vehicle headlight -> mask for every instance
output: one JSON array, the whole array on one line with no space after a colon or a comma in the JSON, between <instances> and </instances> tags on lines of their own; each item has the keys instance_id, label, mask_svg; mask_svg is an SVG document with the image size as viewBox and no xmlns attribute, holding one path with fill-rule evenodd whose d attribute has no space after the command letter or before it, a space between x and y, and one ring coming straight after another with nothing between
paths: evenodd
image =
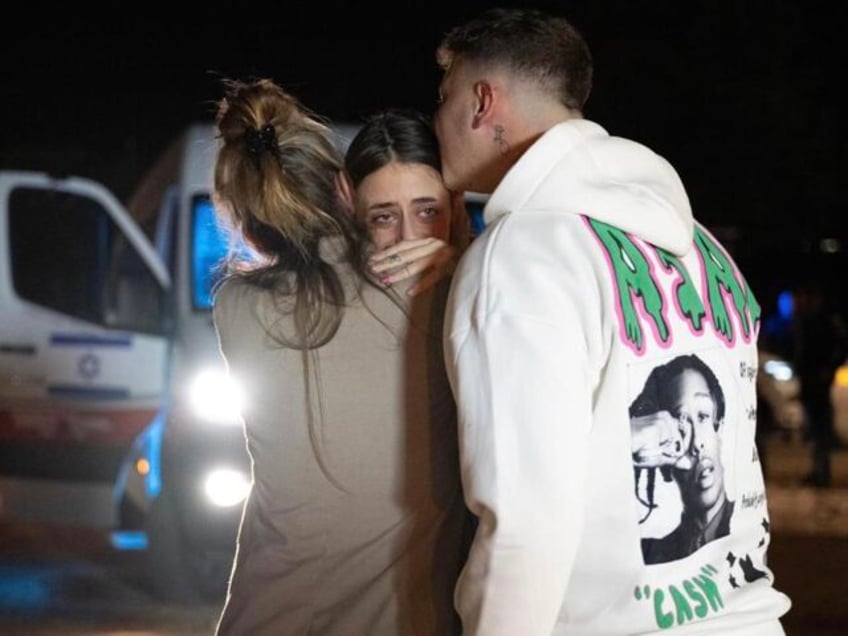
<instances>
[{"instance_id":1,"label":"vehicle headlight","mask_svg":"<svg viewBox=\"0 0 848 636\"><path fill-rule=\"evenodd\" d=\"M776 381L790 381L794 376L794 372L792 367L788 362L780 360L769 360L764 363L763 368L764 372L772 377Z\"/></svg>"},{"instance_id":2,"label":"vehicle headlight","mask_svg":"<svg viewBox=\"0 0 848 636\"><path fill-rule=\"evenodd\" d=\"M207 370L198 374L190 387L189 398L191 407L196 416L208 421L217 422L229 422L238 423L243 399L242 392L236 381L224 371Z\"/></svg>"},{"instance_id":3,"label":"vehicle headlight","mask_svg":"<svg viewBox=\"0 0 848 636\"><path fill-rule=\"evenodd\" d=\"M210 471L207 475L203 483L204 492L208 500L217 507L232 507L244 501L250 489L250 481L247 475L242 471L225 468L221 468Z\"/></svg>"}]
</instances>

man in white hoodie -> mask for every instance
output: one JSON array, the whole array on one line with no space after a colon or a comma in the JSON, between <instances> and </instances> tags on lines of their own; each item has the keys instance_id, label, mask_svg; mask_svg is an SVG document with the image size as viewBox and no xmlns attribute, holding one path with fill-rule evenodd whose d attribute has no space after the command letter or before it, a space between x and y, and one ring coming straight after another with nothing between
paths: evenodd
<instances>
[{"instance_id":1,"label":"man in white hoodie","mask_svg":"<svg viewBox=\"0 0 848 636\"><path fill-rule=\"evenodd\" d=\"M486 228L466 252L454 276L445 329L447 364L459 406L462 474L467 504L480 520L470 554L454 593L466 636L607 635L671 633L783 635L780 620L791 601L777 589L765 559L770 537L764 478L755 447L757 340L761 312L755 297L731 257L704 227L693 219L686 191L672 165L642 144L614 136L581 115L592 84L592 57L582 37L566 20L534 11L492 10L446 34L436 54L444 72L436 121L446 183L452 190L491 193L484 211ZM694 408L676 403L652 419L640 419L632 437L629 411L653 370L676 358L695 354L708 367L723 391L723 423L710 434L697 404L706 399L694 381L681 393ZM685 503L722 487L731 506L722 506L720 523L703 538L657 559L647 558L641 546L659 543L682 523ZM644 425L665 422L655 434ZM645 470L650 458L659 458L655 469Z\"/></svg>"}]
</instances>

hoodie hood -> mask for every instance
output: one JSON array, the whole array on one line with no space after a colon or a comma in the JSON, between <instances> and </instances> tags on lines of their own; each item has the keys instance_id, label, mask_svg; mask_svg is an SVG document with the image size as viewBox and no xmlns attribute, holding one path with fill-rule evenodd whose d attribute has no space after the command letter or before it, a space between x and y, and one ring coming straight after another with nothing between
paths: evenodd
<instances>
[{"instance_id":1,"label":"hoodie hood","mask_svg":"<svg viewBox=\"0 0 848 636\"><path fill-rule=\"evenodd\" d=\"M584 215L614 226L678 256L683 256L691 249L693 242L693 219L689 200L678 174L666 160L645 146L627 139L611 136L599 124L583 119L574 119L557 124L541 136L509 171L491 196L483 212L487 226L504 214L530 210ZM566 200L561 196L564 191L569 192Z\"/></svg>"}]
</instances>

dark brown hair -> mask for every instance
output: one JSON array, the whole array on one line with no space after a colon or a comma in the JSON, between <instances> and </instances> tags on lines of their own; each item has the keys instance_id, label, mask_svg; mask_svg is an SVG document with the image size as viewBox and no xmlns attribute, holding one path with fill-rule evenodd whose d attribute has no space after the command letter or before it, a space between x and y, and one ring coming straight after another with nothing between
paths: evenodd
<instances>
[{"instance_id":1,"label":"dark brown hair","mask_svg":"<svg viewBox=\"0 0 848 636\"><path fill-rule=\"evenodd\" d=\"M422 114L414 110L390 108L372 115L352 140L345 157L345 166L354 186L358 188L362 181L368 176L394 161L406 164L421 164L426 165L441 173L441 161L438 141L430 121Z\"/></svg>"}]
</instances>

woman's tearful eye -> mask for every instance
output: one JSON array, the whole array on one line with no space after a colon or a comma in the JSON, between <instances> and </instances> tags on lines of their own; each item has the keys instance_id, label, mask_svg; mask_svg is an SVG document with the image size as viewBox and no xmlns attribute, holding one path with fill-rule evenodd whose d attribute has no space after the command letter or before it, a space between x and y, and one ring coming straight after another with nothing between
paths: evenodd
<instances>
[{"instance_id":1,"label":"woman's tearful eye","mask_svg":"<svg viewBox=\"0 0 848 636\"><path fill-rule=\"evenodd\" d=\"M440 211L437 207L433 206L429 206L418 211L419 217L426 221L432 221L439 215Z\"/></svg>"},{"instance_id":2,"label":"woman's tearful eye","mask_svg":"<svg viewBox=\"0 0 848 636\"><path fill-rule=\"evenodd\" d=\"M390 225L396 222L396 216L390 213L378 213L380 214L375 214L369 217L369 224L376 227L381 227Z\"/></svg>"}]
</instances>

